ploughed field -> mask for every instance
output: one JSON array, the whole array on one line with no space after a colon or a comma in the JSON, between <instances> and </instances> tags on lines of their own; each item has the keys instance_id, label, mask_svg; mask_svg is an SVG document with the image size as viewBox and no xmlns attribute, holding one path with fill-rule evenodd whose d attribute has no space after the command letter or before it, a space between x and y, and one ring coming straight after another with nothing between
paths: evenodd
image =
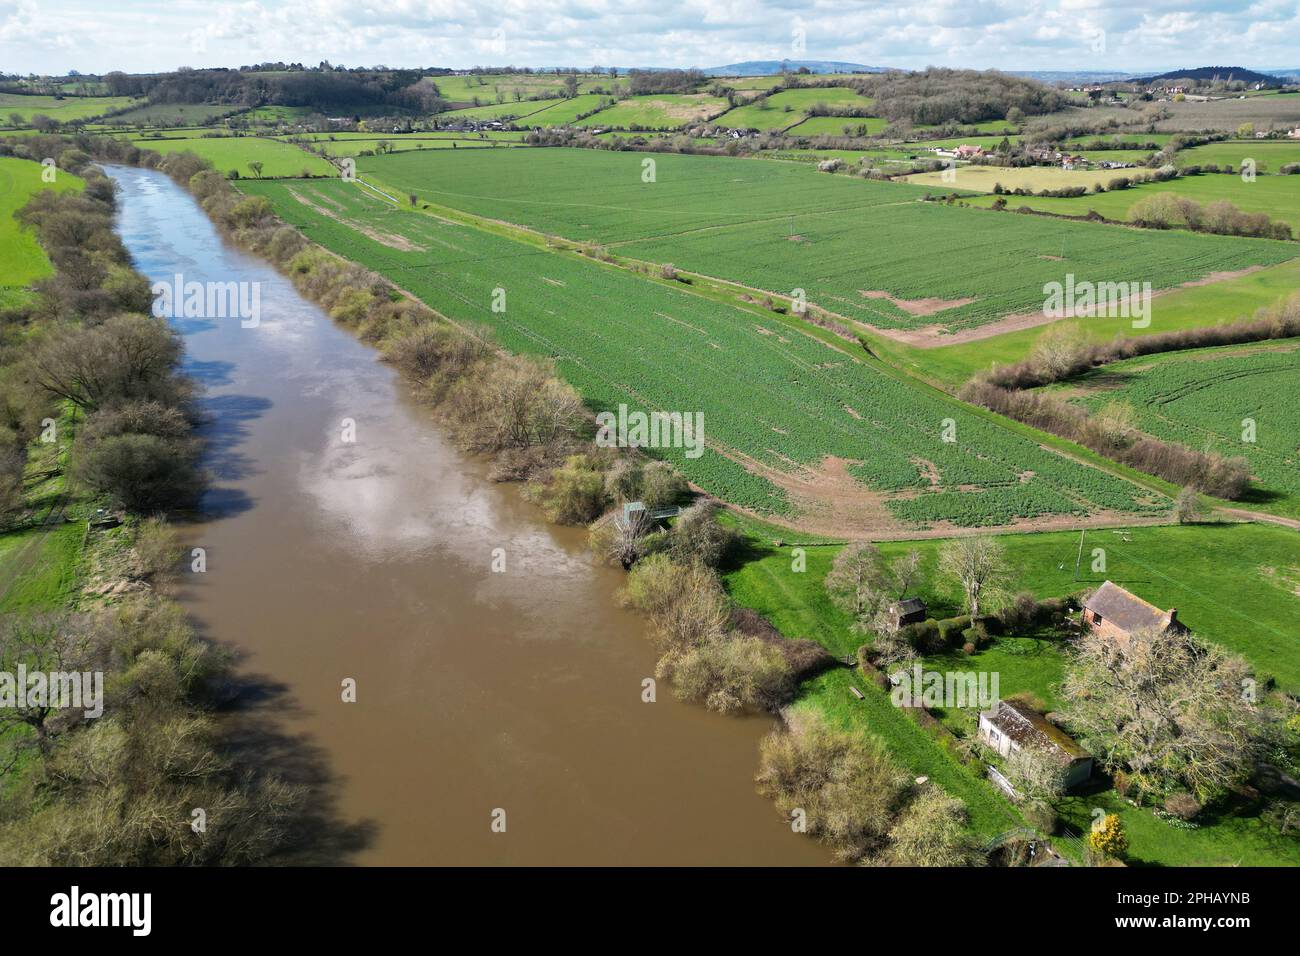
<instances>
[{"instance_id":1,"label":"ploughed field","mask_svg":"<svg viewBox=\"0 0 1300 956\"><path fill-rule=\"evenodd\" d=\"M869 514L884 527L1011 525L1028 519L1116 512L1147 515L1168 509L1167 501L1121 479L1048 450L1026 435L875 366L864 351L797 320L723 305L664 282L388 204L357 184L320 180L298 182L242 181L239 188L271 200L278 214L324 247L385 275L454 321L490 325L505 348L553 357L593 409L703 413L707 450L693 459L680 448L663 451L692 481L715 495L758 512L797 517L818 504L853 514ZM505 312L492 312L494 289L505 289ZM833 501L823 495L828 485L836 489Z\"/></svg>"},{"instance_id":2,"label":"ploughed field","mask_svg":"<svg viewBox=\"0 0 1300 956\"><path fill-rule=\"evenodd\" d=\"M458 155L446 152L362 158L360 173L399 194L526 226L549 234L608 245L620 254L721 278L785 297L803 288L809 301L839 315L880 328L905 329L940 326L952 330L982 326L1007 316L1041 312L1046 282L1064 282L1068 273L1078 282L1148 282L1158 291L1215 274L1277 263L1300 255L1300 246L1291 243L1133 229L987 211L919 200L935 190L907 184L873 182L821 173L802 166L687 155L548 149Z\"/></svg>"}]
</instances>

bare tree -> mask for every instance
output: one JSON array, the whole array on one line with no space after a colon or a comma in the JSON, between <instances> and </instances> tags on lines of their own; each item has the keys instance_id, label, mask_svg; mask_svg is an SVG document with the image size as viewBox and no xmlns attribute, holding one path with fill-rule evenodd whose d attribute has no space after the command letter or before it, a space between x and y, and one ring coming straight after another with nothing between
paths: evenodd
<instances>
[{"instance_id":1,"label":"bare tree","mask_svg":"<svg viewBox=\"0 0 1300 956\"><path fill-rule=\"evenodd\" d=\"M1153 797L1184 789L1206 803L1249 774L1256 761L1264 722L1252 699L1248 665L1214 645L1203 643L1187 632L1154 629L1135 633L1125 642L1089 632L1081 641L1076 658L1063 683L1067 720L1087 737L1109 770L1128 772L1139 792Z\"/></svg>"},{"instance_id":2,"label":"bare tree","mask_svg":"<svg viewBox=\"0 0 1300 956\"><path fill-rule=\"evenodd\" d=\"M979 617L982 607L1004 589L1008 582L1009 571L1003 547L995 538L980 536L951 539L942 546L939 553L939 569L958 583L963 594L966 608L973 619Z\"/></svg>"}]
</instances>

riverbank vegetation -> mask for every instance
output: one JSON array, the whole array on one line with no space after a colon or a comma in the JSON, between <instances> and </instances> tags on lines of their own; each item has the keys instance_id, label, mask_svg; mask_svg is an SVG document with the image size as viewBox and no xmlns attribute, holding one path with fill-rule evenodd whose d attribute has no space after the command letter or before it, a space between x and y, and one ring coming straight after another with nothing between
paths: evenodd
<instances>
[{"instance_id":1,"label":"riverbank vegetation","mask_svg":"<svg viewBox=\"0 0 1300 956\"><path fill-rule=\"evenodd\" d=\"M64 138L30 137L0 145L3 152L55 160L57 174L85 188L35 191L16 219L40 245L55 271L34 283L31 296L0 314L0 391L3 395L4 524L0 539L0 672L84 674L103 695L78 707L32 697L7 701L0 719L0 861L7 865L233 865L267 862L303 845L303 832L318 821L308 794L233 747L221 711L241 686L229 654L199 638L168 594L180 561L179 548L163 516L192 506L200 486L193 383L180 372L181 344L166 322L148 315L152 297L113 229L114 188L85 152Z\"/></svg>"}]
</instances>

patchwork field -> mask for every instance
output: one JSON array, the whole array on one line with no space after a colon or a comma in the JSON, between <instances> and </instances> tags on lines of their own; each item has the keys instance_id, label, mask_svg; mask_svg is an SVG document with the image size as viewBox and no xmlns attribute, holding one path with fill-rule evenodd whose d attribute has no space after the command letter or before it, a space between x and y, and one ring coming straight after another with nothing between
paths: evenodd
<instances>
[{"instance_id":1,"label":"patchwork field","mask_svg":"<svg viewBox=\"0 0 1300 956\"><path fill-rule=\"evenodd\" d=\"M562 98L550 98L537 100L508 101L504 103L464 108L437 114L437 118L440 123L454 122L465 119L488 121L506 118L516 118L520 120L528 116L564 102Z\"/></svg>"},{"instance_id":2,"label":"patchwork field","mask_svg":"<svg viewBox=\"0 0 1300 956\"><path fill-rule=\"evenodd\" d=\"M997 185L1007 190L1022 188L1036 191L1078 187L1089 188L1098 183L1104 184L1115 176L1122 175L1124 171L1102 170L1064 170L1057 167L1022 167L1018 168L976 165L960 165L951 170L916 174L904 177L905 181L915 184L950 190L954 188L992 193ZM1008 203L1015 203L1020 197L1008 197Z\"/></svg>"},{"instance_id":3,"label":"patchwork field","mask_svg":"<svg viewBox=\"0 0 1300 956\"><path fill-rule=\"evenodd\" d=\"M1276 263L1300 255L1300 248L1287 243L1135 230L915 202L931 190L907 184L872 182L817 173L800 165L706 157L546 149L457 156L405 154L364 160L361 171L403 193L413 192L441 204L579 240L616 244L620 253L730 280L784 297L801 287L812 303L881 329L968 328L1042 309L1044 284L1074 274L1077 281L1140 280L1162 290L1218 272ZM654 162L655 182L641 181L644 162ZM917 249L932 249L936 254L917 256Z\"/></svg>"},{"instance_id":4,"label":"patchwork field","mask_svg":"<svg viewBox=\"0 0 1300 956\"><path fill-rule=\"evenodd\" d=\"M499 96L506 100L512 100L516 91L525 96L537 96L543 94L561 95L565 85L565 77L554 73L510 74L495 74L432 76L425 80L435 85L442 97L454 103L470 105L476 99L482 104L494 103ZM593 86L610 84L611 80L607 75L598 77L588 74L578 76L578 93L589 92Z\"/></svg>"},{"instance_id":5,"label":"patchwork field","mask_svg":"<svg viewBox=\"0 0 1300 956\"><path fill-rule=\"evenodd\" d=\"M1300 515L1300 422L1295 413L1296 396L1300 394L1300 344L1270 345L1262 347L1226 348L1132 359L1102 368L1071 382L1068 390L1091 409L1119 399L1133 406L1141 430L1195 448L1210 448L1227 456L1245 456L1268 504L1281 513Z\"/></svg>"},{"instance_id":6,"label":"patchwork field","mask_svg":"<svg viewBox=\"0 0 1300 956\"><path fill-rule=\"evenodd\" d=\"M1157 516L1169 508L1163 497L1039 446L1034 438L896 377L830 336L820 337L800 322L723 306L663 282L653 282L576 257L562 256L462 225L381 203L357 185L325 180L312 183L242 182L242 190L271 199L278 213L322 245L380 272L445 314L490 325L508 349L552 355L593 408L704 412L708 447L702 458L687 458L681 448L664 453L699 486L755 511L780 514L839 531L855 526L902 534L907 528L1005 525L1105 513ZM494 288L508 291L505 314L490 309ZM593 317L592 304L618 302L618 306Z\"/></svg>"},{"instance_id":7,"label":"patchwork field","mask_svg":"<svg viewBox=\"0 0 1300 956\"><path fill-rule=\"evenodd\" d=\"M249 165L252 161L264 164L260 175L269 177L290 176L330 176L338 174L336 168L325 160L288 143L260 137L200 137L179 139L139 137L131 140L136 146L165 154L188 151L210 160L220 172L237 171L242 178L256 175Z\"/></svg>"},{"instance_id":8,"label":"patchwork field","mask_svg":"<svg viewBox=\"0 0 1300 956\"><path fill-rule=\"evenodd\" d=\"M53 184L42 182L43 167L36 162L8 157L0 157L0 307L13 303L24 295L23 290L34 281L52 273L51 265L31 231L21 229L13 214L28 202L34 193L43 189L74 190L82 188L83 181L67 172L59 171Z\"/></svg>"}]
</instances>

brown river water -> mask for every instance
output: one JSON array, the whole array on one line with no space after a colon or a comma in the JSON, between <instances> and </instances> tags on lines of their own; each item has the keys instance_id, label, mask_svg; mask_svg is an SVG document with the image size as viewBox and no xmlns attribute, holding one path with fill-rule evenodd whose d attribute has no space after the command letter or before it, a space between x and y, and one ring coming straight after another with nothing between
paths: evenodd
<instances>
[{"instance_id":1,"label":"brown river water","mask_svg":"<svg viewBox=\"0 0 1300 956\"><path fill-rule=\"evenodd\" d=\"M641 681L653 673L655 657L642 622L613 601L622 572L591 566L580 530L550 527L515 488L486 482L484 464L457 452L376 352L333 323L268 264L226 245L190 196L159 172L113 167L108 171L121 187L119 230L138 267L151 280L260 282L261 324L245 329L238 318L174 320L185 337L188 371L203 383L211 483L200 522L181 528L185 548L204 548L207 571L186 575L179 597L205 636L237 651L243 672L260 680L242 719L276 731L262 755L294 779L308 779L329 813L312 858L320 862L376 864L557 864L816 865L830 862L827 851L792 830L753 788L758 740L774 726L769 718L728 719L676 701L663 685L654 704L641 702ZM342 683L356 681L356 702L342 701ZM495 810L505 810L505 833L492 831ZM494 549L504 549L505 572L493 572ZM354 423L355 441L344 441L345 419Z\"/></svg>"}]
</instances>

